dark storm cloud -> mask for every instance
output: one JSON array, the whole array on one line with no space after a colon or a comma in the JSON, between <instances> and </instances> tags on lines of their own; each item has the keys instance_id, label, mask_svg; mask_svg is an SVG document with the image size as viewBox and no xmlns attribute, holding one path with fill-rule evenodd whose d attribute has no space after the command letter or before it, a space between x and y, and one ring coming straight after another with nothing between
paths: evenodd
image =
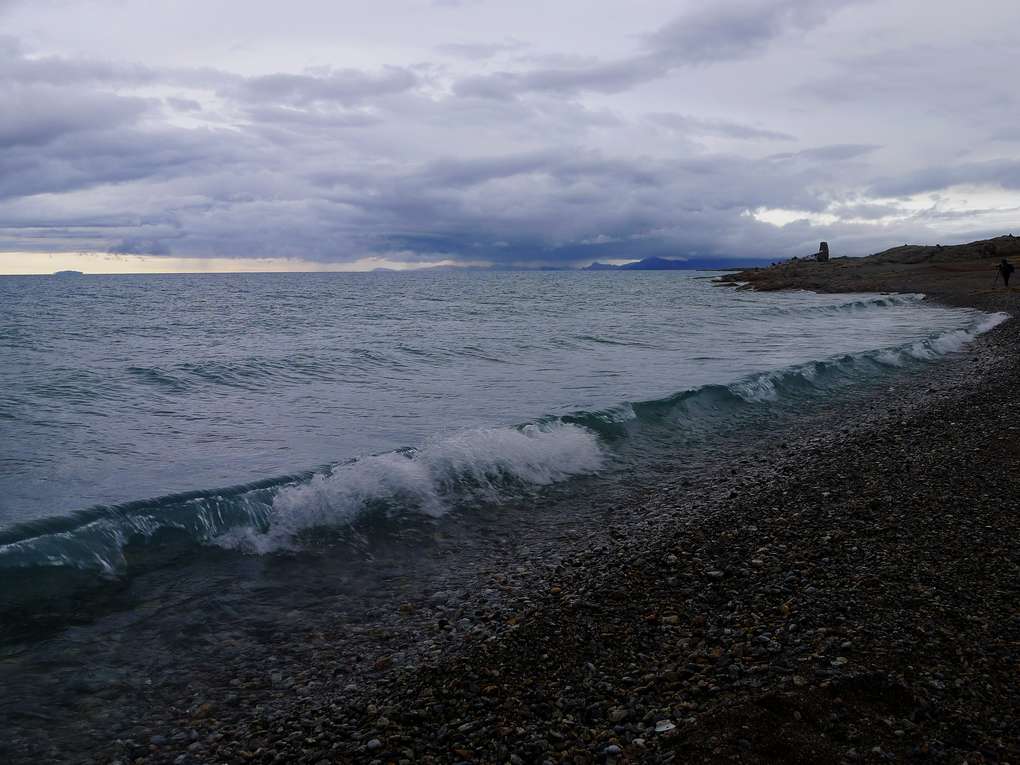
<instances>
[{"instance_id":1,"label":"dark storm cloud","mask_svg":"<svg viewBox=\"0 0 1020 765\"><path fill-rule=\"evenodd\" d=\"M486 162L439 162L390 176L369 175L346 178L350 187L315 202L307 189L296 189L297 200L287 199L288 178L262 178L263 187L252 185L253 195L232 197L218 187L222 177L188 184L192 194L202 188L207 204L177 211L177 226L163 226L162 234L126 236L113 246L122 252L133 251L267 255L280 255L329 260L355 248L370 251L413 250L424 253L451 254L471 259L569 261L587 255L600 256L607 248L580 244L597 238L616 240L616 253L676 254L725 252L746 205L759 197L753 190L732 193L735 177L759 173L759 167L734 158L671 163L626 161L595 155L572 159L551 153L504 157ZM794 205L807 201L798 190L804 182L793 175L785 200ZM162 190L173 201L173 182ZM708 194L701 188L705 183L717 188ZM744 226L771 228L748 220ZM234 176L234 187L249 180ZM775 187L775 177L760 181ZM478 185L485 184L485 195L477 194ZM151 221L139 229L152 232Z\"/></svg>"},{"instance_id":2,"label":"dark storm cloud","mask_svg":"<svg viewBox=\"0 0 1020 765\"><path fill-rule=\"evenodd\" d=\"M801 171L777 170L768 162L750 162L733 157L703 158L667 163L609 158L594 153L578 158L549 153L509 156L483 162L447 161L423 167L419 171L380 181L342 200L358 209L371 224L361 231L376 230L379 242L392 249L422 249L506 260L541 259L550 262L569 262L579 257L600 255L603 249L582 242L612 241L619 252L659 254L721 253L726 245L724 232L739 228L771 228L741 215L769 190L773 199L799 207L811 202ZM737 189L737 178L756 178ZM484 196L476 192L484 184Z\"/></svg>"},{"instance_id":3,"label":"dark storm cloud","mask_svg":"<svg viewBox=\"0 0 1020 765\"><path fill-rule=\"evenodd\" d=\"M464 78L455 86L459 94L479 97L500 98L533 91L571 94L585 91L611 94L623 91L642 83L660 78L677 68L747 58L759 53L776 39L789 32L811 29L842 8L853 4L853 0L757 0L753 2L722 4L706 4L697 11L678 18L645 37L643 51L630 57L608 62L596 61L569 67L539 69L528 72L502 72Z\"/></svg>"},{"instance_id":4,"label":"dark storm cloud","mask_svg":"<svg viewBox=\"0 0 1020 765\"><path fill-rule=\"evenodd\" d=\"M186 174L206 174L225 164L238 162L242 146L235 136L209 131L195 132L163 128L155 129L124 129L107 121L105 129L61 134L42 148L31 145L13 145L0 153L0 198L26 196L43 193L54 194L131 181L156 181Z\"/></svg>"},{"instance_id":5,"label":"dark storm cloud","mask_svg":"<svg viewBox=\"0 0 1020 765\"><path fill-rule=\"evenodd\" d=\"M648 46L657 54L675 65L700 63L745 58L759 53L777 38L791 31L805 31L820 25L833 13L852 4L851 0L770 0L735 4L707 3L697 13L676 19L647 37Z\"/></svg>"},{"instance_id":6,"label":"dark storm cloud","mask_svg":"<svg viewBox=\"0 0 1020 765\"><path fill-rule=\"evenodd\" d=\"M111 254L132 254L167 255L171 254L170 248L165 240L151 239L133 239L122 240L111 246L107 251Z\"/></svg>"},{"instance_id":7,"label":"dark storm cloud","mask_svg":"<svg viewBox=\"0 0 1020 765\"><path fill-rule=\"evenodd\" d=\"M83 92L46 85L29 87L19 84L7 84L0 82L0 103L4 104L0 112L0 151L7 151L17 146L46 144L63 135L108 129L134 122L153 105L146 99L119 96L111 94Z\"/></svg>"},{"instance_id":8,"label":"dark storm cloud","mask_svg":"<svg viewBox=\"0 0 1020 765\"><path fill-rule=\"evenodd\" d=\"M431 163L416 175L402 179L402 183L412 182L416 187L453 189L473 186L494 180L538 172L547 172L556 159L556 155L543 153L541 154L494 157L479 159L445 159Z\"/></svg>"},{"instance_id":9,"label":"dark storm cloud","mask_svg":"<svg viewBox=\"0 0 1020 765\"><path fill-rule=\"evenodd\" d=\"M895 177L881 179L871 185L870 191L876 196L889 197L901 197L929 191L936 191L958 185L995 185L1012 190L1020 190L1020 160L1012 159L981 162L964 163L947 166L933 167Z\"/></svg>"}]
</instances>

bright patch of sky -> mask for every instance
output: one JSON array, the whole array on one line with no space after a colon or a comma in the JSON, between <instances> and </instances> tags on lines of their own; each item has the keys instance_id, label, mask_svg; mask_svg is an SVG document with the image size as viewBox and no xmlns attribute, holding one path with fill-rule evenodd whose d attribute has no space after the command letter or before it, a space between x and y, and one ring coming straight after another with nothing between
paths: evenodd
<instances>
[{"instance_id":1,"label":"bright patch of sky","mask_svg":"<svg viewBox=\"0 0 1020 765\"><path fill-rule=\"evenodd\" d=\"M320 262L295 259L269 258L223 258L219 257L189 258L170 256L125 255L90 252L68 253L0 252L0 275L45 275L65 270L80 271L92 274L140 274L246 272L253 273L276 272L366 272L380 270L407 271L443 267L486 266L488 263L468 263L453 260L435 261L428 264L412 263L403 260L375 256L339 262Z\"/></svg>"}]
</instances>

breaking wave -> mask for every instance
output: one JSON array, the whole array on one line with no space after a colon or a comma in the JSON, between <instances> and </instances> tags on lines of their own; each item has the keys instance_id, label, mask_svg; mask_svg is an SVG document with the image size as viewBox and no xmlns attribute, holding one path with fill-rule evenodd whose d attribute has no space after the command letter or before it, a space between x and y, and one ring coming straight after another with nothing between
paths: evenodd
<instances>
[{"instance_id":1,"label":"breaking wave","mask_svg":"<svg viewBox=\"0 0 1020 765\"><path fill-rule=\"evenodd\" d=\"M829 395L833 390L876 379L895 368L921 364L956 351L1009 317L1005 313L985 315L969 329L954 330L904 345L839 356L752 375L725 385L709 385L646 401L624 402L605 409L550 416L523 425L470 430L437 437L417 447L359 458L317 470L224 489L199 491L118 505L95 507L67 516L34 521L0 531L0 569L67 568L110 576L126 571L125 548L170 534L203 544L262 554L297 547L317 529L354 523L374 513L434 517L482 503L499 503L523 497L545 486L596 473L631 467L646 455L648 443L672 449L693 430L707 429L748 412L773 411L782 406L796 408L813 396Z\"/></svg>"},{"instance_id":2,"label":"breaking wave","mask_svg":"<svg viewBox=\"0 0 1020 765\"><path fill-rule=\"evenodd\" d=\"M787 306L777 306L762 310L763 315L838 315L843 314L866 313L881 308L914 307L922 303L925 298L924 294L918 293L878 295L856 300L828 305L807 306L803 305Z\"/></svg>"},{"instance_id":3,"label":"breaking wave","mask_svg":"<svg viewBox=\"0 0 1020 765\"><path fill-rule=\"evenodd\" d=\"M556 422L512 428L476 429L433 441L422 448L381 454L339 465L304 482L284 486L274 498L271 511L262 527L247 526L227 532L214 540L219 544L256 552L267 552L293 545L301 533L311 528L336 525L351 520L369 509L390 512L418 511L435 518L468 501L497 502L533 487L555 483L579 475L595 473L604 463L605 454L593 432L575 425Z\"/></svg>"}]
</instances>

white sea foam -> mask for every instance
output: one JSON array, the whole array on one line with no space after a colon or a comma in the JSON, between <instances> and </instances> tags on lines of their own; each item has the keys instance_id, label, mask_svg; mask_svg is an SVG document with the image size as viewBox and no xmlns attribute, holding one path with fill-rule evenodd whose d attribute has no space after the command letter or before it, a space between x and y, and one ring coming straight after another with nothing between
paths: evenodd
<instances>
[{"instance_id":1,"label":"white sea foam","mask_svg":"<svg viewBox=\"0 0 1020 765\"><path fill-rule=\"evenodd\" d=\"M595 473L603 464L605 456L593 431L574 425L555 422L518 428L496 428L469 430L429 442L419 450L381 454L340 465L301 484L286 487L277 494L264 532L242 527L217 537L217 544L261 553L292 547L301 531L321 526L335 526L353 519L376 502L403 508L412 508L432 516L444 515L455 501L473 498L498 501L507 487L522 484L538 486L554 483L576 475Z\"/></svg>"},{"instance_id":2,"label":"white sea foam","mask_svg":"<svg viewBox=\"0 0 1020 765\"><path fill-rule=\"evenodd\" d=\"M854 363L865 358L886 366L901 367L910 359L928 361L959 351L978 337L1011 317L1008 313L987 314L971 328L953 330L904 346L865 352L831 360L825 364L837 366L845 362ZM781 370L759 374L729 385L729 391L750 403L765 403L775 401L780 397L780 386L785 379L798 376L809 382L817 378L818 370L816 363L808 363Z\"/></svg>"},{"instance_id":3,"label":"white sea foam","mask_svg":"<svg viewBox=\"0 0 1020 765\"><path fill-rule=\"evenodd\" d=\"M743 381L730 385L729 390L749 403L763 403L777 400L779 395L773 373L767 373L755 376Z\"/></svg>"},{"instance_id":4,"label":"white sea foam","mask_svg":"<svg viewBox=\"0 0 1020 765\"><path fill-rule=\"evenodd\" d=\"M1006 313L1000 312L987 315L974 327L946 332L936 337L914 343L906 349L906 353L911 357L922 360L928 360L959 351L977 337L994 328L1011 317Z\"/></svg>"}]
</instances>

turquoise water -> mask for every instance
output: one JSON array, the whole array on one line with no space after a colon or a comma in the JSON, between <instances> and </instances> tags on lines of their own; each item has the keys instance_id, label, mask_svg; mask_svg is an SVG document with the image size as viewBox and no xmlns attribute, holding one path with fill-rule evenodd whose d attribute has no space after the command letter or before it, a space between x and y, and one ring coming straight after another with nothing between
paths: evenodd
<instances>
[{"instance_id":1,"label":"turquoise water","mask_svg":"<svg viewBox=\"0 0 1020 765\"><path fill-rule=\"evenodd\" d=\"M498 502L545 485L567 486L579 476L639 472L642 464L683 448L693 456L715 428L730 428L770 407L788 407L954 351L1003 317L923 304L918 296L842 295L737 292L696 273L441 273L419 273L36 277L0 277L0 567L59 566L117 573L124 544L170 527L202 543L260 553L296 547L317 529L344 524L370 510L438 516L473 503Z\"/></svg>"}]
</instances>

